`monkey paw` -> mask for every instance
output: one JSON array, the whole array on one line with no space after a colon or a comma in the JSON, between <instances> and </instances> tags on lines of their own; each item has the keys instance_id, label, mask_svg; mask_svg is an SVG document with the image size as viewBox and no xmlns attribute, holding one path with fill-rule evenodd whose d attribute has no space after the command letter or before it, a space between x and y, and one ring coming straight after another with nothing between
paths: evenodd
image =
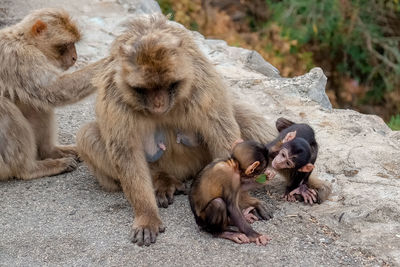
<instances>
[{"instance_id":1,"label":"monkey paw","mask_svg":"<svg viewBox=\"0 0 400 267\"><path fill-rule=\"evenodd\" d=\"M51 158L62 158L71 157L75 159L76 161L80 162L82 161L79 156L77 151L76 146L71 145L69 146L58 146L54 147L54 148L49 155L45 156Z\"/></svg>"},{"instance_id":2,"label":"monkey paw","mask_svg":"<svg viewBox=\"0 0 400 267\"><path fill-rule=\"evenodd\" d=\"M64 172L70 172L76 169L78 165L78 163L75 158L68 157L66 158L59 159L62 163L64 167Z\"/></svg>"},{"instance_id":3,"label":"monkey paw","mask_svg":"<svg viewBox=\"0 0 400 267\"><path fill-rule=\"evenodd\" d=\"M251 206L247 208L242 211L243 215L248 223L252 224L253 223L256 221L260 220L259 219L257 216L250 212L253 211L255 208Z\"/></svg>"},{"instance_id":4,"label":"monkey paw","mask_svg":"<svg viewBox=\"0 0 400 267\"><path fill-rule=\"evenodd\" d=\"M248 243L250 242L249 238L244 234L243 233L235 232L231 232L225 231L227 232L220 233L218 237L227 239L239 244Z\"/></svg>"},{"instance_id":5,"label":"monkey paw","mask_svg":"<svg viewBox=\"0 0 400 267\"><path fill-rule=\"evenodd\" d=\"M313 189L307 188L309 187L305 184L301 184L299 187L293 190L288 194L288 198L292 199L292 198L296 199L295 196L296 195L301 195L303 198L305 203L312 205L312 204L317 202L317 194L315 190Z\"/></svg>"},{"instance_id":6,"label":"monkey paw","mask_svg":"<svg viewBox=\"0 0 400 267\"><path fill-rule=\"evenodd\" d=\"M167 208L169 205L173 203L174 199L174 194L185 193L186 195L186 191L185 184L178 180L169 176L160 174L153 180L156 196L157 203L159 207Z\"/></svg>"},{"instance_id":7,"label":"monkey paw","mask_svg":"<svg viewBox=\"0 0 400 267\"><path fill-rule=\"evenodd\" d=\"M133 226L131 231L130 238L132 242L137 244L139 246L144 246L142 245L148 246L153 243L155 243L157 237L159 233L161 233L165 231L165 227L160 223L156 225L140 226Z\"/></svg>"},{"instance_id":8,"label":"monkey paw","mask_svg":"<svg viewBox=\"0 0 400 267\"><path fill-rule=\"evenodd\" d=\"M260 235L254 238L250 238L250 241L256 243L257 246L262 245L264 246L272 239L268 236L263 234L261 235Z\"/></svg>"},{"instance_id":9,"label":"monkey paw","mask_svg":"<svg viewBox=\"0 0 400 267\"><path fill-rule=\"evenodd\" d=\"M268 210L265 204L258 204L253 211L258 218L262 220L268 220L273 218L273 212Z\"/></svg>"}]
</instances>

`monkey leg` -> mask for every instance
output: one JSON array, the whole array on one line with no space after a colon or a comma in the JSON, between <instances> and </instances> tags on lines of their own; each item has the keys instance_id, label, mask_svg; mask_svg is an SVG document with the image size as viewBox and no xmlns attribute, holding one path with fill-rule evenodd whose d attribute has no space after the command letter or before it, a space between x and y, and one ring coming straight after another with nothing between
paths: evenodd
<instances>
[{"instance_id":1,"label":"monkey leg","mask_svg":"<svg viewBox=\"0 0 400 267\"><path fill-rule=\"evenodd\" d=\"M159 172L154 175L152 175L153 179L153 185L155 190L157 203L159 207L167 208L171 204L173 203L174 199L174 194L181 193L185 193L185 184L177 179L163 172Z\"/></svg>"},{"instance_id":2,"label":"monkey leg","mask_svg":"<svg viewBox=\"0 0 400 267\"><path fill-rule=\"evenodd\" d=\"M54 110L50 108L48 109L36 109L28 105L21 103L17 103L22 112L24 116L30 124L33 131L35 137L35 141L39 158L44 159L50 158L54 159L72 157L78 160L78 154L75 146L55 146L56 140L55 119Z\"/></svg>"},{"instance_id":3,"label":"monkey leg","mask_svg":"<svg viewBox=\"0 0 400 267\"><path fill-rule=\"evenodd\" d=\"M274 125L269 123L260 113L252 109L248 103L242 103L239 99L235 99L233 104L234 108L234 115L236 120L239 125L241 133L241 137L245 140L254 140L266 144L270 142L274 139L277 134L277 132Z\"/></svg>"},{"instance_id":4,"label":"monkey leg","mask_svg":"<svg viewBox=\"0 0 400 267\"><path fill-rule=\"evenodd\" d=\"M273 218L273 212L268 210L264 203L258 199L254 197L250 196L249 192L243 190L240 194L239 203L240 209L244 210L250 207L251 207L255 208L248 211L252 213L260 219L263 220L268 220L272 218Z\"/></svg>"},{"instance_id":5,"label":"monkey leg","mask_svg":"<svg viewBox=\"0 0 400 267\"><path fill-rule=\"evenodd\" d=\"M83 126L78 132L76 137L77 143L77 148L80 156L87 164L94 174L99 183L105 190L110 192L121 191L121 187L118 181L112 178L114 175L113 168L110 163L105 146L104 142L100 134L100 131L97 122L92 122Z\"/></svg>"},{"instance_id":6,"label":"monkey leg","mask_svg":"<svg viewBox=\"0 0 400 267\"><path fill-rule=\"evenodd\" d=\"M51 176L60 174L66 172L71 172L77 168L77 161L73 158L63 158L59 159L50 159L35 161L30 168L17 172L15 176L24 180L29 180L47 176Z\"/></svg>"},{"instance_id":7,"label":"monkey leg","mask_svg":"<svg viewBox=\"0 0 400 267\"><path fill-rule=\"evenodd\" d=\"M202 228L206 231L215 235L222 233L228 227L229 223L227 209L225 201L221 198L216 198L209 202L206 208L202 212L200 217L202 218Z\"/></svg>"},{"instance_id":8,"label":"monkey leg","mask_svg":"<svg viewBox=\"0 0 400 267\"><path fill-rule=\"evenodd\" d=\"M37 151L35 141L34 132L29 123L16 105L7 99L0 97L0 180L5 180L13 177L27 180L54 175L74 170L77 165L76 161L72 158L67 158L60 160L53 160L37 161Z\"/></svg>"}]
</instances>

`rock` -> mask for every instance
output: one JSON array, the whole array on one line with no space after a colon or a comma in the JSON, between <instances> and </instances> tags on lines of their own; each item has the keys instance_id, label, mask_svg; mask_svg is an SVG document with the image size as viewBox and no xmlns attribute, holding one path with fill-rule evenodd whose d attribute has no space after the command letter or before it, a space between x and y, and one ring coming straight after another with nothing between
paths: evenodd
<instances>
[{"instance_id":1,"label":"rock","mask_svg":"<svg viewBox=\"0 0 400 267\"><path fill-rule=\"evenodd\" d=\"M201 49L216 66L233 93L259 109L272 125L278 117L283 116L294 121L310 123L315 130L320 151L316 166L320 178L333 182L333 195L322 205L307 206L300 203L286 203L281 198L284 188L280 179L274 179L265 191L257 192L257 196L267 202L267 206L275 210L275 217L271 221L255 223L255 229L271 236L273 241L263 249L252 244L239 246L227 241L213 238L197 229L186 196L179 196L171 207L159 211L167 228L166 232L160 235L156 244L147 248L140 248L130 243L128 237L129 229L132 222L132 210L122 193L103 192L84 164L72 173L31 181L10 181L0 183L0 209L3 213L0 217L0 262L4 265L109 265L215 265L215 261L222 265L290 265L294 264L331 266L344 265L400 265L400 259L400 197L400 134L390 130L378 116L364 115L351 110L332 109L325 92L326 77L320 68L314 68L310 72L296 78L282 78L274 67L262 60L256 52L229 46L223 41L205 39L199 33L193 33ZM2 1L0 13L0 22L12 23L19 20L32 9L50 6L62 6L76 18L84 33L84 38L78 46L79 61L77 68L107 55L110 44L122 28L121 23L142 13L160 12L155 1L95 0L88 2L77 0L64 1L50 0ZM79 127L94 118L94 96L77 104L57 110L59 126L59 141L65 144L72 143Z\"/></svg>"}]
</instances>

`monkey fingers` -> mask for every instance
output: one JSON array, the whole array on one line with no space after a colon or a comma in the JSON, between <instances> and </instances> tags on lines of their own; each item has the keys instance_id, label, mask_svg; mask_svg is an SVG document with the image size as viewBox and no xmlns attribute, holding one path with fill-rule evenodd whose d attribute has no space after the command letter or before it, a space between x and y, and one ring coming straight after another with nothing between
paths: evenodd
<instances>
[{"instance_id":1,"label":"monkey fingers","mask_svg":"<svg viewBox=\"0 0 400 267\"><path fill-rule=\"evenodd\" d=\"M268 220L273 218L273 212L268 210L262 203L261 201L260 203L256 205L254 210L253 211L258 218L262 220Z\"/></svg>"},{"instance_id":2,"label":"monkey fingers","mask_svg":"<svg viewBox=\"0 0 400 267\"><path fill-rule=\"evenodd\" d=\"M252 239L251 241L256 243L257 246L261 245L265 246L271 239L269 236L265 235L260 235L253 241Z\"/></svg>"},{"instance_id":3,"label":"monkey fingers","mask_svg":"<svg viewBox=\"0 0 400 267\"><path fill-rule=\"evenodd\" d=\"M286 201L291 202L296 202L297 200L295 196L296 195L292 195L288 193L284 195L283 196L283 197Z\"/></svg>"},{"instance_id":4,"label":"monkey fingers","mask_svg":"<svg viewBox=\"0 0 400 267\"><path fill-rule=\"evenodd\" d=\"M252 213L250 212L256 209L255 208L251 206L243 210L242 211L242 212L247 222L251 224L254 223L254 222L259 220L259 218L255 215Z\"/></svg>"},{"instance_id":5,"label":"monkey fingers","mask_svg":"<svg viewBox=\"0 0 400 267\"><path fill-rule=\"evenodd\" d=\"M53 158L58 158L73 157L76 161L80 162L82 161L80 158L75 145L69 145L65 146L55 146L53 150L50 157Z\"/></svg>"},{"instance_id":6,"label":"monkey fingers","mask_svg":"<svg viewBox=\"0 0 400 267\"><path fill-rule=\"evenodd\" d=\"M165 231L165 227L161 225L161 226L158 227L158 230L152 230L148 228L142 227L135 227L132 229L131 236L131 241L136 244L140 246L144 246L142 245L148 246L152 243L155 243L158 233L161 233Z\"/></svg>"},{"instance_id":7,"label":"monkey fingers","mask_svg":"<svg viewBox=\"0 0 400 267\"><path fill-rule=\"evenodd\" d=\"M304 202L309 204L312 205L312 204L317 202L317 194L314 189L310 189L306 184L301 184L299 187L293 190L289 193L290 196L295 197L296 194L302 196L304 200Z\"/></svg>"},{"instance_id":8,"label":"monkey fingers","mask_svg":"<svg viewBox=\"0 0 400 267\"><path fill-rule=\"evenodd\" d=\"M249 243L250 241L249 239L245 234L237 232L233 232L225 231L218 235L218 237L227 239L235 242L236 243L241 244L245 243Z\"/></svg>"}]
</instances>

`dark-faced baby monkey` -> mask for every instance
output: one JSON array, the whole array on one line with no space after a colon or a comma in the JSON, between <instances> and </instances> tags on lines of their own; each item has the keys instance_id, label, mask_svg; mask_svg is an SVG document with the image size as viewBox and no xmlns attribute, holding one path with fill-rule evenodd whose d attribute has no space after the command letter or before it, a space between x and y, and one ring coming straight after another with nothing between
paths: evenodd
<instances>
[{"instance_id":1,"label":"dark-faced baby monkey","mask_svg":"<svg viewBox=\"0 0 400 267\"><path fill-rule=\"evenodd\" d=\"M316 202L320 203L325 200L330 193L331 189L329 184L319 180L315 177L310 177L314 168L314 164L317 158L318 150L318 145L315 138L315 134L312 128L307 124L298 124L283 118L279 118L276 122L276 126L279 132L278 136L274 141L267 145L272 161L272 166L275 170L279 170L287 179L287 186L285 194L285 199L292 202L296 200L296 196L301 196L305 203L312 204Z\"/></svg>"},{"instance_id":2,"label":"dark-faced baby monkey","mask_svg":"<svg viewBox=\"0 0 400 267\"><path fill-rule=\"evenodd\" d=\"M251 141L247 141L236 145L230 158L224 160L220 159L215 160L204 168L195 179L192 185L189 197L191 206L196 222L201 229L213 234L215 236L228 239L240 244L245 243L254 242L258 245L266 245L270 239L267 235L264 235L257 232L250 226L240 208L240 195L244 190L248 190L254 188L256 182L250 182L251 178L256 179L256 177L264 172L268 165L268 150L262 145ZM243 183L241 177L250 181ZM239 230L237 230L231 227L235 227Z\"/></svg>"}]
</instances>

